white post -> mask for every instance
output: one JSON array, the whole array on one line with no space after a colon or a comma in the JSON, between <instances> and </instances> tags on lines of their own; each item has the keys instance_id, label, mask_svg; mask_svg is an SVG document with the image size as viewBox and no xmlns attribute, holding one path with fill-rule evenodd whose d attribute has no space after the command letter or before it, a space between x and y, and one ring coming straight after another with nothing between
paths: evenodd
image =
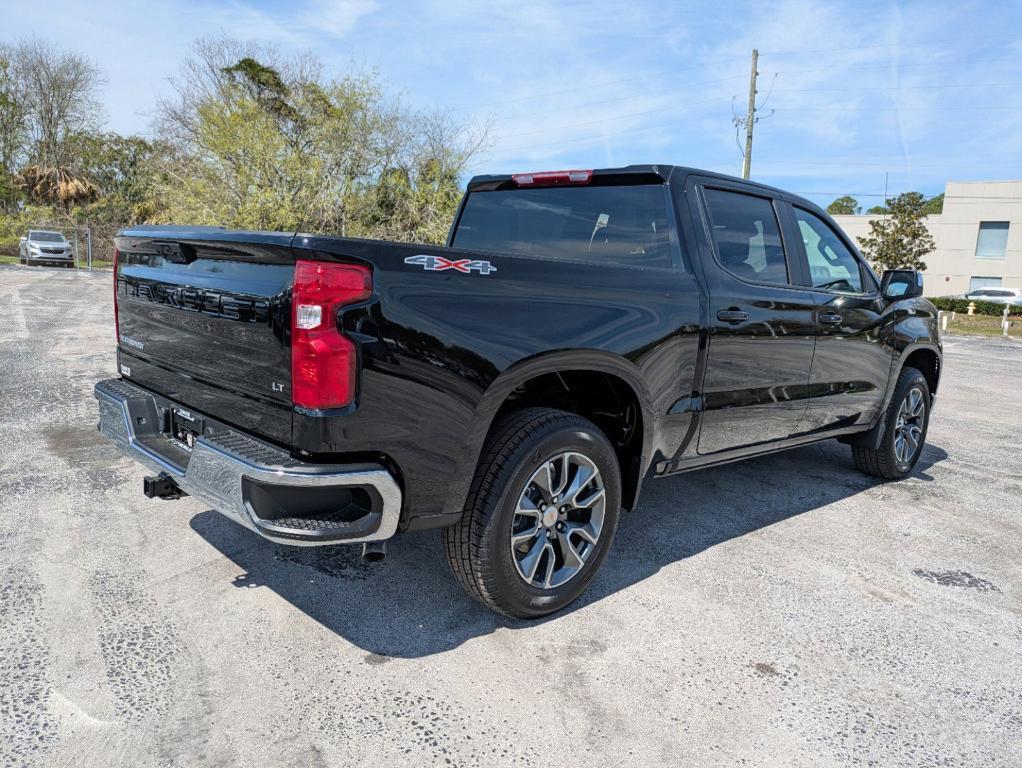
<instances>
[{"instance_id":1,"label":"white post","mask_svg":"<svg viewBox=\"0 0 1022 768\"><path fill-rule=\"evenodd\" d=\"M948 313L944 312L941 312L941 330L946 332L948 328Z\"/></svg>"},{"instance_id":2,"label":"white post","mask_svg":"<svg viewBox=\"0 0 1022 768\"><path fill-rule=\"evenodd\" d=\"M1007 338L1010 325L1009 319L1009 305L1006 305L1003 311L1002 320L1002 330L1003 336Z\"/></svg>"}]
</instances>

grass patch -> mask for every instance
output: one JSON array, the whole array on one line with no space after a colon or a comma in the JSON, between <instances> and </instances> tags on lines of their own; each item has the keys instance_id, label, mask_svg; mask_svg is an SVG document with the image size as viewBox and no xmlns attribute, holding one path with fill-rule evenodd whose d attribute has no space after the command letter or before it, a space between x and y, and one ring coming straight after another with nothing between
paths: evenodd
<instances>
[{"instance_id":1,"label":"grass patch","mask_svg":"<svg viewBox=\"0 0 1022 768\"><path fill-rule=\"evenodd\" d=\"M948 314L948 325L947 330L943 332L949 335L972 335L992 337L999 337L1003 336L1000 317L977 315L970 316L965 314L956 313L953 320ZM1016 315L1009 317L1010 326L1008 332L1010 338L1022 339L1022 316Z\"/></svg>"},{"instance_id":2,"label":"grass patch","mask_svg":"<svg viewBox=\"0 0 1022 768\"><path fill-rule=\"evenodd\" d=\"M4 264L17 265L22 263L18 257L14 256L4 256L0 255L0 264ZM93 269L108 269L112 267L112 262L104 260L93 260ZM50 265L45 265L46 268L67 269L66 267L53 267ZM87 264L83 264L81 268L88 270ZM42 268L37 265L36 268Z\"/></svg>"}]
</instances>

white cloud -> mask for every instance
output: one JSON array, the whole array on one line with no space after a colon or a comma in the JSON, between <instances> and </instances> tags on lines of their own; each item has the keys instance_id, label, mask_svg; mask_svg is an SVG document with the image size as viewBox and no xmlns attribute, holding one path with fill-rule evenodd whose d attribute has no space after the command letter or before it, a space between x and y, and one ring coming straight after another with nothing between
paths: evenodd
<instances>
[{"instance_id":1,"label":"white cloud","mask_svg":"<svg viewBox=\"0 0 1022 768\"><path fill-rule=\"evenodd\" d=\"M377 11L380 5L373 0L315 0L297 15L297 23L305 29L318 31L336 38L348 35L362 18Z\"/></svg>"}]
</instances>

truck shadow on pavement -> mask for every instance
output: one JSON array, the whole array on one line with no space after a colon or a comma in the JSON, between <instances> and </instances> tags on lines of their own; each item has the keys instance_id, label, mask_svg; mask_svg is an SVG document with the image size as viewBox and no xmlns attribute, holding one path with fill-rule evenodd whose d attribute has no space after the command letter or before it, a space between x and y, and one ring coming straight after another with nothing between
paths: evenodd
<instances>
[{"instance_id":1,"label":"truck shadow on pavement","mask_svg":"<svg viewBox=\"0 0 1022 768\"><path fill-rule=\"evenodd\" d=\"M393 540L384 563L362 563L360 546L309 548L277 546L212 510L194 516L190 526L243 571L233 581L237 588L270 589L306 615L367 652L366 663L384 663L391 657L414 658L447 651L473 638L502 630L526 630L537 623L498 617L463 594L446 565L439 531L408 534ZM849 498L880 483L854 470L848 447L826 443L646 483L638 509L623 516L612 551L590 588L575 604L543 621L555 621L642 581L669 565L732 539ZM930 481L929 468L948 457L943 449L928 444L911 476L916 481ZM803 524L814 525L808 514Z\"/></svg>"}]
</instances>

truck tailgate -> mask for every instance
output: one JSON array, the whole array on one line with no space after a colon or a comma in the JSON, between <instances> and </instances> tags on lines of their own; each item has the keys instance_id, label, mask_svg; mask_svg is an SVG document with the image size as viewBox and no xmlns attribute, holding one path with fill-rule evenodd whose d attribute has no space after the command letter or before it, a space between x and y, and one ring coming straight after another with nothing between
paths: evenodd
<instances>
[{"instance_id":1,"label":"truck tailgate","mask_svg":"<svg viewBox=\"0 0 1022 768\"><path fill-rule=\"evenodd\" d=\"M138 236L130 232L117 238L118 258L116 290L121 373L139 384L229 423L241 423L275 442L290 443L291 377L288 337L290 330L290 291L294 273L294 259L289 245L294 236L281 233L253 233L250 242L241 233L200 230L175 231L167 228Z\"/></svg>"}]
</instances>

